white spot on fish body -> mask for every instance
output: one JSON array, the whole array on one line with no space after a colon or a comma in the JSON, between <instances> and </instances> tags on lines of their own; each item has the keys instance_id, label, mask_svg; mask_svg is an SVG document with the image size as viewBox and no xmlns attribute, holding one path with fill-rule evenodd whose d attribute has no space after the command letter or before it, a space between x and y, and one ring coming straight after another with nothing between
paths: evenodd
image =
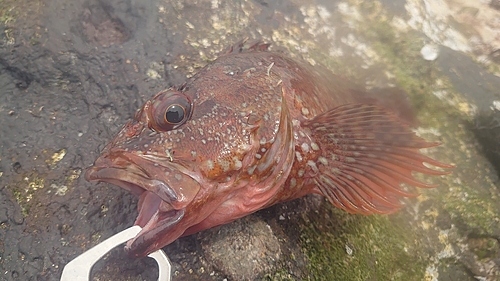
<instances>
[{"instance_id":1,"label":"white spot on fish body","mask_svg":"<svg viewBox=\"0 0 500 281\"><path fill-rule=\"evenodd\" d=\"M301 154L299 153L301 152L296 151L296 157L299 162L301 162L303 159Z\"/></svg>"},{"instance_id":2,"label":"white spot on fish body","mask_svg":"<svg viewBox=\"0 0 500 281\"><path fill-rule=\"evenodd\" d=\"M320 163L326 166L327 164L328 166L328 161L325 157L321 156L318 158L318 159Z\"/></svg>"},{"instance_id":3,"label":"white spot on fish body","mask_svg":"<svg viewBox=\"0 0 500 281\"><path fill-rule=\"evenodd\" d=\"M206 163L207 168L210 170L214 169L214 164L212 160L207 160Z\"/></svg>"},{"instance_id":4,"label":"white spot on fish body","mask_svg":"<svg viewBox=\"0 0 500 281\"><path fill-rule=\"evenodd\" d=\"M191 156L194 157L198 156L197 155L197 152L193 150L191 152Z\"/></svg>"},{"instance_id":5,"label":"white spot on fish body","mask_svg":"<svg viewBox=\"0 0 500 281\"><path fill-rule=\"evenodd\" d=\"M229 171L230 167L230 162L224 159L218 159L217 161L219 165L220 165L224 172L225 172Z\"/></svg>"},{"instance_id":6,"label":"white spot on fish body","mask_svg":"<svg viewBox=\"0 0 500 281\"><path fill-rule=\"evenodd\" d=\"M204 144L206 144L207 143L205 139L203 139L200 141Z\"/></svg>"},{"instance_id":7,"label":"white spot on fish body","mask_svg":"<svg viewBox=\"0 0 500 281\"><path fill-rule=\"evenodd\" d=\"M174 177L175 177L175 179L179 181L182 180L182 176L183 175L179 174L176 173Z\"/></svg>"},{"instance_id":8,"label":"white spot on fish body","mask_svg":"<svg viewBox=\"0 0 500 281\"><path fill-rule=\"evenodd\" d=\"M309 112L308 108L304 107L302 107L301 111L303 115L308 115L309 113Z\"/></svg>"},{"instance_id":9,"label":"white spot on fish body","mask_svg":"<svg viewBox=\"0 0 500 281\"><path fill-rule=\"evenodd\" d=\"M169 158L170 162L174 161L173 160L173 154L170 149L167 149L164 151L166 156Z\"/></svg>"},{"instance_id":10,"label":"white spot on fish body","mask_svg":"<svg viewBox=\"0 0 500 281\"><path fill-rule=\"evenodd\" d=\"M235 169L239 170L240 169L242 168L242 163L237 157L233 157L234 165Z\"/></svg>"},{"instance_id":11,"label":"white spot on fish body","mask_svg":"<svg viewBox=\"0 0 500 281\"><path fill-rule=\"evenodd\" d=\"M198 128L198 130L201 136L202 134L203 136L203 132L204 133L202 128Z\"/></svg>"},{"instance_id":12,"label":"white spot on fish body","mask_svg":"<svg viewBox=\"0 0 500 281\"><path fill-rule=\"evenodd\" d=\"M257 154L256 153L255 158L260 159L263 157L259 154Z\"/></svg>"},{"instance_id":13,"label":"white spot on fish body","mask_svg":"<svg viewBox=\"0 0 500 281\"><path fill-rule=\"evenodd\" d=\"M299 177L303 177L303 176L305 172L303 169L299 169L299 171L297 173Z\"/></svg>"},{"instance_id":14,"label":"white spot on fish body","mask_svg":"<svg viewBox=\"0 0 500 281\"><path fill-rule=\"evenodd\" d=\"M306 153L309 152L309 145L306 143L302 143L301 146L302 151Z\"/></svg>"},{"instance_id":15,"label":"white spot on fish body","mask_svg":"<svg viewBox=\"0 0 500 281\"><path fill-rule=\"evenodd\" d=\"M349 163L353 163L357 161L353 158L351 157L350 157L346 157L345 160L345 162Z\"/></svg>"},{"instance_id":16,"label":"white spot on fish body","mask_svg":"<svg viewBox=\"0 0 500 281\"><path fill-rule=\"evenodd\" d=\"M274 66L274 62L273 62L268 66L267 71L267 76L270 76L270 72L272 67Z\"/></svg>"},{"instance_id":17,"label":"white spot on fish body","mask_svg":"<svg viewBox=\"0 0 500 281\"><path fill-rule=\"evenodd\" d=\"M291 178L290 181L290 187L292 188L296 186L296 179L295 178Z\"/></svg>"},{"instance_id":18,"label":"white spot on fish body","mask_svg":"<svg viewBox=\"0 0 500 281\"><path fill-rule=\"evenodd\" d=\"M248 174L251 175L253 174L255 169L256 169L256 165L252 165L254 166L249 167L247 171Z\"/></svg>"},{"instance_id":19,"label":"white spot on fish body","mask_svg":"<svg viewBox=\"0 0 500 281\"><path fill-rule=\"evenodd\" d=\"M311 143L311 148L316 151L320 150L319 149L319 146L314 142Z\"/></svg>"},{"instance_id":20,"label":"white spot on fish body","mask_svg":"<svg viewBox=\"0 0 500 281\"><path fill-rule=\"evenodd\" d=\"M310 160L307 163L307 165L311 167L312 170L316 173L320 172L319 171L319 168L318 170L316 163Z\"/></svg>"}]
</instances>

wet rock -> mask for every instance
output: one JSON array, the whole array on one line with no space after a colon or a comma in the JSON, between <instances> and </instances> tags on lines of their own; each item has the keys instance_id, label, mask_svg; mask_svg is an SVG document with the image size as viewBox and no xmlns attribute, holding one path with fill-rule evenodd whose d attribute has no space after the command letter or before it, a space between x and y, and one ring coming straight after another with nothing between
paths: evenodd
<instances>
[{"instance_id":1,"label":"wet rock","mask_svg":"<svg viewBox=\"0 0 500 281\"><path fill-rule=\"evenodd\" d=\"M33 261L34 260L40 258L43 251L39 252L40 248L40 242L35 240L33 237L29 236L25 236L20 238L19 243L19 250L20 254L24 256L25 259Z\"/></svg>"},{"instance_id":2,"label":"wet rock","mask_svg":"<svg viewBox=\"0 0 500 281\"><path fill-rule=\"evenodd\" d=\"M7 222L9 218L8 217L7 208L2 206L0 206L0 224Z\"/></svg>"},{"instance_id":3,"label":"wet rock","mask_svg":"<svg viewBox=\"0 0 500 281\"><path fill-rule=\"evenodd\" d=\"M499 174L500 172L500 111L493 109L485 109L477 114L474 121L471 125L471 128L475 134L478 140L481 144L482 149L488 158L496 169Z\"/></svg>"},{"instance_id":4,"label":"wet rock","mask_svg":"<svg viewBox=\"0 0 500 281\"><path fill-rule=\"evenodd\" d=\"M105 47L115 44L120 44L126 41L130 38L130 32L124 24L113 12L113 8L101 1L94 1L92 0L87 2L83 11L81 20L84 34L86 39L90 42Z\"/></svg>"},{"instance_id":5,"label":"wet rock","mask_svg":"<svg viewBox=\"0 0 500 281\"><path fill-rule=\"evenodd\" d=\"M500 1L498 0L491 0L489 4L491 7L497 10L500 10Z\"/></svg>"},{"instance_id":6,"label":"wet rock","mask_svg":"<svg viewBox=\"0 0 500 281\"><path fill-rule=\"evenodd\" d=\"M489 58L494 62L498 64L500 64L500 49L495 49L497 50L493 50L489 55Z\"/></svg>"},{"instance_id":7,"label":"wet rock","mask_svg":"<svg viewBox=\"0 0 500 281\"><path fill-rule=\"evenodd\" d=\"M254 217L245 217L231 224L211 229L200 234L201 242L204 253L207 260L213 262L217 268L229 276L231 280L260 280L267 274L273 274L275 270L275 265L280 261L281 253L280 245L270 226L263 221Z\"/></svg>"},{"instance_id":8,"label":"wet rock","mask_svg":"<svg viewBox=\"0 0 500 281\"><path fill-rule=\"evenodd\" d=\"M12 169L15 171L13 172L20 173L22 168L22 167L21 163L17 162L16 162L12 164Z\"/></svg>"},{"instance_id":9,"label":"wet rock","mask_svg":"<svg viewBox=\"0 0 500 281\"><path fill-rule=\"evenodd\" d=\"M20 208L14 204L12 204L8 212L10 219L14 224L18 225L22 225L24 221L24 216Z\"/></svg>"},{"instance_id":10,"label":"wet rock","mask_svg":"<svg viewBox=\"0 0 500 281\"><path fill-rule=\"evenodd\" d=\"M425 275L431 277L424 280L430 280L451 281L457 280L478 281L473 277L471 277L469 273L465 272L463 264L456 262L448 263L440 265L435 271L430 271L429 275Z\"/></svg>"},{"instance_id":11,"label":"wet rock","mask_svg":"<svg viewBox=\"0 0 500 281\"><path fill-rule=\"evenodd\" d=\"M500 243L497 238L491 237L472 237L468 239L467 244L469 245L469 249L476 255L478 260L491 259L495 259L500 256Z\"/></svg>"}]
</instances>

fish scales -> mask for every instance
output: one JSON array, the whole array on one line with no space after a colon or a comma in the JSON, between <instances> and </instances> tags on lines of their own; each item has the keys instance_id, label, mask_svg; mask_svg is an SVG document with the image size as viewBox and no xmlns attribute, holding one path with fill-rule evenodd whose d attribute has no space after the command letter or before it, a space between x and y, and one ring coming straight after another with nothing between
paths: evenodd
<instances>
[{"instance_id":1,"label":"fish scales","mask_svg":"<svg viewBox=\"0 0 500 281\"><path fill-rule=\"evenodd\" d=\"M448 174L442 169L429 169L424 163L445 169L453 167L420 154L419 149L438 145L416 136L410 128L414 123L409 103L401 91L394 89L381 89L369 93L320 66L314 66L268 50L269 44L257 43L247 46L243 42L235 45L180 86L162 91L146 102L108 145L86 174L87 180L108 182L122 187L139 196L137 224L144 228L136 237L127 242L125 249L131 256L144 256L186 235L229 222L277 203L294 199L312 193L322 194L334 205L351 213L370 214L382 214L395 212L403 206L400 197L417 196L414 192L402 187L402 183L418 187L434 187L413 178L412 173L417 172L436 176Z\"/></svg>"}]
</instances>

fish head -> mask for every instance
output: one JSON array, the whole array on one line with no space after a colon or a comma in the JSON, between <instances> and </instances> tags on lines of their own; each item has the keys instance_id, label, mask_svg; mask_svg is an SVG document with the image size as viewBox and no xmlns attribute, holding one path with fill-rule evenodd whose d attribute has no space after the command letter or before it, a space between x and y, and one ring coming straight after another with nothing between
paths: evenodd
<instances>
[{"instance_id":1,"label":"fish head","mask_svg":"<svg viewBox=\"0 0 500 281\"><path fill-rule=\"evenodd\" d=\"M263 202L242 209L241 205L253 195L249 188L260 184L268 185L279 178L275 174L284 172L281 167L286 159L278 157L286 150L292 151L290 121L283 107L280 87L256 87L254 78L248 86L241 79L234 83L235 75L227 72L227 64L213 64L209 72L218 79L195 79L194 83L162 91L149 100L137 111L133 120L129 121L106 147L93 166L86 173L86 180L106 182L119 186L139 196L138 208L139 214L135 223L143 228L139 234L128 242L125 248L131 256L144 256L172 242L190 229L190 233L228 222L262 208ZM272 197L273 191L266 195L260 190L259 197ZM266 76L266 68L262 67L262 78Z\"/></svg>"}]
</instances>

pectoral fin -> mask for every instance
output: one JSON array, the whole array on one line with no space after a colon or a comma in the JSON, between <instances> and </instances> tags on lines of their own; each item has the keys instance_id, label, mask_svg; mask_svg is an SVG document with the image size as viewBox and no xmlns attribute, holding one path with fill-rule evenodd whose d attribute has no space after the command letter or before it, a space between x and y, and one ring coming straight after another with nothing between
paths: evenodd
<instances>
[{"instance_id":1,"label":"pectoral fin","mask_svg":"<svg viewBox=\"0 0 500 281\"><path fill-rule=\"evenodd\" d=\"M348 104L336 108L303 123L311 130L311 137L316 141L322 152L323 158L318 163L319 171L314 180L317 186L315 191L327 197L332 204L351 213L371 214L376 213L382 214L396 212L401 206L400 197L410 197L419 195L401 186L402 183L412 186L427 188L436 186L418 181L412 176L412 172L418 172L431 175L447 175L447 171L430 169L424 163L441 168L450 168L454 166L441 163L420 153L418 149L436 146L440 143L428 142L419 137L403 122L399 121L397 116L387 112L379 106L359 104Z\"/></svg>"}]
</instances>

